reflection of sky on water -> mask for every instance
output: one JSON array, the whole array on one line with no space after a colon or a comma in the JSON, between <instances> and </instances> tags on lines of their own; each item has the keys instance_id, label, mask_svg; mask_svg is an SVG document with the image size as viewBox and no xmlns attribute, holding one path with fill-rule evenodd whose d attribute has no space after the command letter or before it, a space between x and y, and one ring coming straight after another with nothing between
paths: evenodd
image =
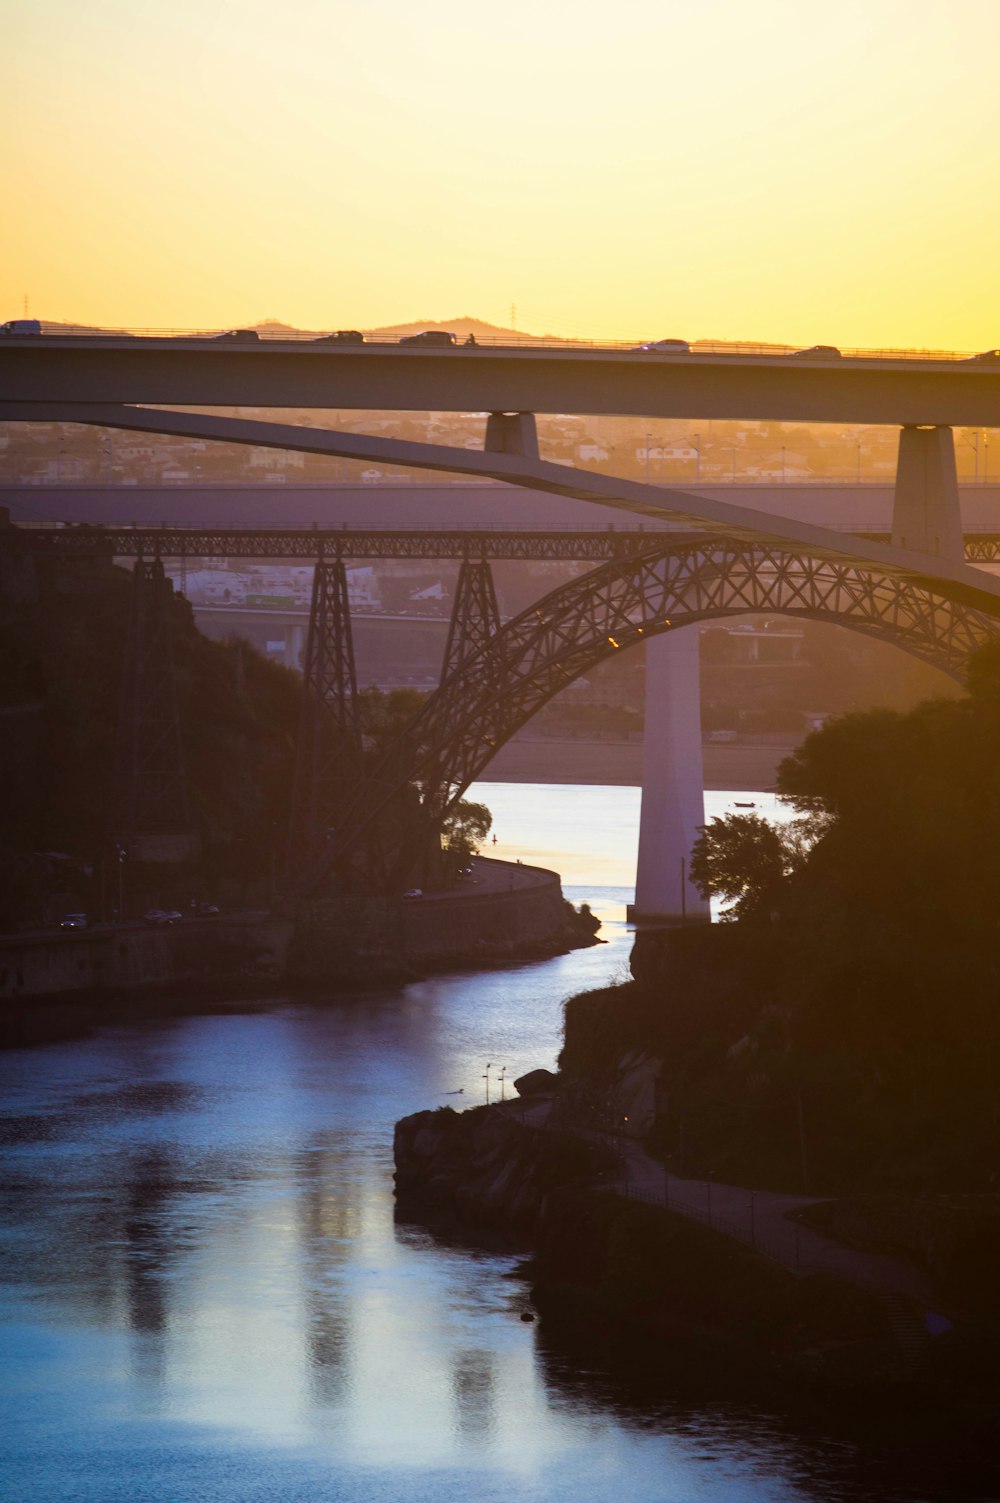
<instances>
[{"instance_id":1,"label":"reflection of sky on water","mask_svg":"<svg viewBox=\"0 0 1000 1503\"><path fill-rule=\"evenodd\" d=\"M254 1503L343 1503L490 1500L516 1494L529 1503L661 1499L740 1503L824 1496L798 1487L795 1443L752 1422L696 1409L682 1423L611 1407L588 1384L551 1385L536 1350L537 1327L519 1321L528 1295L514 1256L453 1244L393 1219L391 1138L395 1118L426 1106L476 1104L484 1098L487 1061L494 1095L499 1075L555 1063L565 997L606 982L628 962L627 885L597 886L586 839L624 850L621 789L589 804L590 824L571 814L574 798L547 787L542 804L493 801L506 844L525 829L547 848L574 848L580 861L566 894L603 914L608 943L541 963L430 978L394 992L266 1003L204 1015L168 1015L104 1030L91 1038L0 1055L1 1125L7 1149L0 1248L0 1311L6 1327L0 1389L11 1423L0 1443L0 1479L17 1502Z\"/></svg>"},{"instance_id":2,"label":"reflection of sky on water","mask_svg":"<svg viewBox=\"0 0 1000 1503\"><path fill-rule=\"evenodd\" d=\"M550 868L562 873L564 885L609 885L629 888L628 903L633 899L638 845L641 789L629 786L514 784L480 782L470 787L468 798L485 803L493 815L493 832L498 836L496 847L488 837L483 854ZM787 820L795 814L771 793L708 791L704 795L706 820L728 813L758 813L770 819Z\"/></svg>"}]
</instances>

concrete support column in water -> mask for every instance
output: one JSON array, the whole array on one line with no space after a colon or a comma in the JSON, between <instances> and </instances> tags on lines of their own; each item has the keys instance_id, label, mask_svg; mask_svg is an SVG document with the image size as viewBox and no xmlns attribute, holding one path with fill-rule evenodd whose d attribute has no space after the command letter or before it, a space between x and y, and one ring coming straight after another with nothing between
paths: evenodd
<instances>
[{"instance_id":1,"label":"concrete support column in water","mask_svg":"<svg viewBox=\"0 0 1000 1503\"><path fill-rule=\"evenodd\" d=\"M687 878L691 847L704 820L703 775L700 711L699 630L693 627L651 638L646 645L645 725L642 794L635 903L629 915L637 920L705 922L709 919L709 906Z\"/></svg>"}]
</instances>

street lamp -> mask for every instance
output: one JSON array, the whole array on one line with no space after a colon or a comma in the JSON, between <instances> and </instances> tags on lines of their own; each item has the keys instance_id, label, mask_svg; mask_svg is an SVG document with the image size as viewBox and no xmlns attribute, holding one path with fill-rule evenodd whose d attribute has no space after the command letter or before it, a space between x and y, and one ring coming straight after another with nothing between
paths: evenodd
<instances>
[{"instance_id":1,"label":"street lamp","mask_svg":"<svg viewBox=\"0 0 1000 1503\"><path fill-rule=\"evenodd\" d=\"M116 850L118 862L119 913L119 923L125 923L124 895L124 866L127 854L126 849L116 842Z\"/></svg>"},{"instance_id":2,"label":"street lamp","mask_svg":"<svg viewBox=\"0 0 1000 1503\"><path fill-rule=\"evenodd\" d=\"M485 1083L485 1094L486 1104L490 1105L490 1078L491 1062L487 1062L485 1072L483 1076Z\"/></svg>"},{"instance_id":3,"label":"street lamp","mask_svg":"<svg viewBox=\"0 0 1000 1503\"><path fill-rule=\"evenodd\" d=\"M505 1101L505 1085L506 1065L503 1065L499 1078L500 1082L501 1101Z\"/></svg>"}]
</instances>

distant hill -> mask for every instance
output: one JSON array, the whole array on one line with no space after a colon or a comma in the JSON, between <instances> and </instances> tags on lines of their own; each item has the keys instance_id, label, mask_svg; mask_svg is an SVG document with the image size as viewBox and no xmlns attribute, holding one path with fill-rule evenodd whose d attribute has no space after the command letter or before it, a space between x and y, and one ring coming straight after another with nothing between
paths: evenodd
<instances>
[{"instance_id":1,"label":"distant hill","mask_svg":"<svg viewBox=\"0 0 1000 1503\"><path fill-rule=\"evenodd\" d=\"M539 336L492 324L467 315L443 320L428 319L364 330L369 339L394 339L425 330L449 330L464 339L471 332L478 338L499 342L528 342L555 337L551 335ZM301 328L275 318L269 317L240 326L255 329L265 337L276 338L315 337L330 331L330 326ZM116 328L72 322L42 320L43 332L53 334L98 334L123 332ZM220 325L192 331L210 337L234 325Z\"/></svg>"}]
</instances>

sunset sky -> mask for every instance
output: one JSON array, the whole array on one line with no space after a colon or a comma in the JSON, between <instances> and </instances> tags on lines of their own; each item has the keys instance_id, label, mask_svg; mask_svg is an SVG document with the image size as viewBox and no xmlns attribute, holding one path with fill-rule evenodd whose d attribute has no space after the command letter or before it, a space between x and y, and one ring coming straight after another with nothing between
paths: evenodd
<instances>
[{"instance_id":1,"label":"sunset sky","mask_svg":"<svg viewBox=\"0 0 1000 1503\"><path fill-rule=\"evenodd\" d=\"M579 336L721 338L976 350L1000 344L1000 0L624 0L568 6L511 0L501 6L436 0L0 0L5 21L2 100L6 221L0 249L1 318L30 315L138 327L227 326L273 317L310 328L362 327L469 314L521 329Z\"/></svg>"}]
</instances>

